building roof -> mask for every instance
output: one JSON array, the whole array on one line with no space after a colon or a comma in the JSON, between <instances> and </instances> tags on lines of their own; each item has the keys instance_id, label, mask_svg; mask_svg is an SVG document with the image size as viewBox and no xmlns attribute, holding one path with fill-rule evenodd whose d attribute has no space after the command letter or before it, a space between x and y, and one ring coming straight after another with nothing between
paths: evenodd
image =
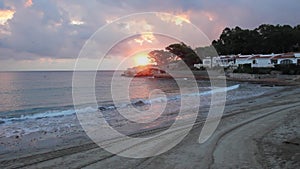
<instances>
[{"instance_id":1,"label":"building roof","mask_svg":"<svg viewBox=\"0 0 300 169\"><path fill-rule=\"evenodd\" d=\"M295 58L295 55L290 53L285 54L279 55L271 59L277 60L278 59L294 58Z\"/></svg>"},{"instance_id":2,"label":"building roof","mask_svg":"<svg viewBox=\"0 0 300 169\"><path fill-rule=\"evenodd\" d=\"M219 56L219 59L223 59L226 60L230 59L245 60L263 59L269 59L274 60L281 59L296 58L300 58L300 52L296 53L291 52L289 53L277 54L271 53L273 54L260 54L244 55L225 55Z\"/></svg>"}]
</instances>

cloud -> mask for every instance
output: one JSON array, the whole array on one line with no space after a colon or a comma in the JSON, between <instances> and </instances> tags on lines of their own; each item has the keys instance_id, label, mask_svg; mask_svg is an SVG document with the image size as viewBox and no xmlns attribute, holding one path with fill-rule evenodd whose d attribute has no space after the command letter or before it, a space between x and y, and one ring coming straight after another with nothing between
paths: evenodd
<instances>
[{"instance_id":1,"label":"cloud","mask_svg":"<svg viewBox=\"0 0 300 169\"><path fill-rule=\"evenodd\" d=\"M86 22L80 21L82 20L71 19L70 24L73 25L82 25Z\"/></svg>"},{"instance_id":2,"label":"cloud","mask_svg":"<svg viewBox=\"0 0 300 169\"><path fill-rule=\"evenodd\" d=\"M32 0L27 0L24 5L24 7L28 8L29 7L33 5L33 4Z\"/></svg>"},{"instance_id":3,"label":"cloud","mask_svg":"<svg viewBox=\"0 0 300 169\"><path fill-rule=\"evenodd\" d=\"M185 23L191 23L189 19L189 15L185 13L180 14L176 14L171 15L164 13L158 13L157 15L160 19L169 23L170 21L170 23L174 23L176 25L182 26L184 22ZM173 17L173 15L174 15L177 17Z\"/></svg>"},{"instance_id":4,"label":"cloud","mask_svg":"<svg viewBox=\"0 0 300 169\"><path fill-rule=\"evenodd\" d=\"M15 52L15 58L22 58L21 54L25 52L30 53L29 58L40 57L65 58L73 58L77 56L80 49L84 41L79 39L81 38L80 32L85 30L77 27L73 27L69 25L70 19L66 12L62 9L58 7L56 3L48 1L39 1L28 8L22 6L11 4L15 9L15 13L13 18L8 21L10 35L6 35L0 36L0 40L2 47L6 48L11 49ZM78 32L77 34L73 32Z\"/></svg>"},{"instance_id":5,"label":"cloud","mask_svg":"<svg viewBox=\"0 0 300 169\"><path fill-rule=\"evenodd\" d=\"M7 9L5 10L1 10L0 8L0 25L3 25L7 23L7 21L13 18L15 12L16 11Z\"/></svg>"},{"instance_id":6,"label":"cloud","mask_svg":"<svg viewBox=\"0 0 300 169\"><path fill-rule=\"evenodd\" d=\"M143 45L144 41L145 42L151 43L156 39L152 32L144 32L146 33L142 33L139 38L136 38L133 40L141 45Z\"/></svg>"},{"instance_id":7,"label":"cloud","mask_svg":"<svg viewBox=\"0 0 300 169\"><path fill-rule=\"evenodd\" d=\"M141 34L136 36L130 40L131 45L145 45L156 42L157 38L155 34L159 29L165 29L171 32L173 31L174 25L179 27L186 23L192 22L206 34L210 40L216 39L225 27L233 27L237 25L246 28L253 28L258 26L263 23L280 24L287 24L294 25L299 24L298 9L299 0L279 1L267 0L263 1L255 0L251 1L237 0L228 1L220 0L211 1L205 0L166 0L162 1L154 0L130 0L126 1L120 0L98 0L82 1L64 0L43 1L21 0L4 0L0 2L0 59L15 59L15 60L47 58L58 59L75 59L78 55L83 45L90 36L102 26L119 18L133 13L150 12L154 11L170 13L179 16L176 19L165 16L160 17L167 22L159 26L155 25L155 20L151 23L146 19L135 22L127 23L118 23L118 26L105 35L106 39L116 36L112 33L129 29L134 33L139 29L145 29L146 34ZM185 36L196 39L193 35L193 32L187 32Z\"/></svg>"}]
</instances>

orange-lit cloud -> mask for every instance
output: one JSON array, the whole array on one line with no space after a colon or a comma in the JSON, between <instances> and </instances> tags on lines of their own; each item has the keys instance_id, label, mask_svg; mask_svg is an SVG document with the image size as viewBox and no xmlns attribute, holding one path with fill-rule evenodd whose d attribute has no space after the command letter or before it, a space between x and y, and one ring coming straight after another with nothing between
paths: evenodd
<instances>
[{"instance_id":1,"label":"orange-lit cloud","mask_svg":"<svg viewBox=\"0 0 300 169\"><path fill-rule=\"evenodd\" d=\"M138 35L138 37L134 38L133 41L134 42L138 43L139 45L143 45L144 42L151 43L156 39L153 33L154 26L148 23L146 20L142 19L140 20L137 18L136 20L132 20L127 22L121 22L116 24L120 25L118 29L127 34L131 34Z\"/></svg>"},{"instance_id":2,"label":"orange-lit cloud","mask_svg":"<svg viewBox=\"0 0 300 169\"><path fill-rule=\"evenodd\" d=\"M115 21L115 26L108 30L106 36L98 43L106 43L111 40L120 35L128 35L129 38L125 40L110 52L110 56L119 56L123 58L139 50L144 50L148 48L159 49L163 49L170 44L178 42L167 38L176 32L174 38L178 38L178 41L187 38L190 42L185 42L193 47L199 47L198 41L201 41L199 36L195 36L195 32L185 30L191 26L190 22L208 37L210 43L206 43L206 39L202 40L207 44L211 44L212 40L218 39L224 28L238 26L251 29L258 26L263 23L284 24L295 26L299 23L296 16L299 12L296 7L298 1L288 2L283 1L261 2L253 3L252 1L226 2L219 0L213 2L205 0L199 1L179 1L175 3L171 0L161 1L150 1L146 4L140 1L109 1L105 2L95 1L88 3L81 1L72 2L66 1L45 1L37 6L37 0L23 0L19 1L5 0L0 1L0 45L0 61L0 69L11 69L11 65L6 63L14 64L16 69L26 67L20 62L3 62L3 60L14 58L15 60L30 59L35 61L27 65L27 69L40 68L51 68L59 68L65 64L50 65L46 64L54 61L44 59L45 64L41 64L37 58L45 57L60 58L71 58L77 56L85 42L96 30L101 25ZM170 13L174 15L160 15L153 19L147 17L146 13L133 18L123 17L134 11L138 13L146 11L157 11ZM286 8L285 12L271 12L282 6ZM102 45L96 44L98 50L102 52ZM162 34L166 34L166 38L162 38ZM91 54L90 58L97 57ZM117 20L120 16L124 19ZM142 32L153 32L147 34ZM252 9L257 9L254 13ZM46 39L47 43L41 43L45 41Z\"/></svg>"},{"instance_id":3,"label":"orange-lit cloud","mask_svg":"<svg viewBox=\"0 0 300 169\"><path fill-rule=\"evenodd\" d=\"M187 23L191 23L190 20L189 14L187 13L183 13L171 15L169 14L164 14L158 13L157 16L163 21L167 22L171 22L175 24L175 25L182 26L184 22L185 23L186 22Z\"/></svg>"},{"instance_id":4,"label":"orange-lit cloud","mask_svg":"<svg viewBox=\"0 0 300 169\"><path fill-rule=\"evenodd\" d=\"M135 38L134 40L135 42L141 44L139 45L143 45L144 42L152 43L155 39L155 37L152 32L145 32L147 33L142 33L139 38Z\"/></svg>"},{"instance_id":5,"label":"orange-lit cloud","mask_svg":"<svg viewBox=\"0 0 300 169\"><path fill-rule=\"evenodd\" d=\"M27 7L25 8L30 7L34 4L33 3L32 0L27 0L24 5L24 7Z\"/></svg>"},{"instance_id":6,"label":"orange-lit cloud","mask_svg":"<svg viewBox=\"0 0 300 169\"><path fill-rule=\"evenodd\" d=\"M0 25L4 25L7 21L13 18L15 11L13 10L0 10Z\"/></svg>"},{"instance_id":7,"label":"orange-lit cloud","mask_svg":"<svg viewBox=\"0 0 300 169\"><path fill-rule=\"evenodd\" d=\"M184 22L191 23L190 20L190 18L188 14L184 13L181 14L177 15L176 16L175 23L178 25L180 25Z\"/></svg>"}]
</instances>

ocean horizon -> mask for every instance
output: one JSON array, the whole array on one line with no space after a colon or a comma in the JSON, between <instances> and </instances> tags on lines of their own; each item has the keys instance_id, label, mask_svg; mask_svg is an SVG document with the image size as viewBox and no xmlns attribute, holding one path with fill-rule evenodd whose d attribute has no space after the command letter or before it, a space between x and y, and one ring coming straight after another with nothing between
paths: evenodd
<instances>
[{"instance_id":1,"label":"ocean horizon","mask_svg":"<svg viewBox=\"0 0 300 169\"><path fill-rule=\"evenodd\" d=\"M73 72L69 71L64 72L58 71L29 71L24 72L1 72L0 75L0 106L0 126L1 130L0 137L8 137L20 134L29 134L38 130L52 130L51 121L55 121L57 127L65 125L65 118L76 118L76 114L73 103L72 94L72 82ZM137 105L141 108L147 109L151 104L160 104L165 101L170 108L166 110L166 114L173 114L179 110L181 97L179 87L174 79L155 79L146 77L144 78L133 78L130 85L130 96L131 104L144 103ZM121 76L122 71L98 71L95 81L95 89L98 107L82 106L82 109L76 111L99 111L100 108L110 115L114 114L116 108L125 108L129 106L128 104L123 104L118 100L119 105L115 105L114 101L111 97L110 82L115 72L117 78L122 81L122 78L128 78ZM270 88L266 89L257 84L230 82L228 88L227 100L229 101L254 97L261 95L274 89ZM210 93L211 89L210 82L206 80L198 80L197 82L199 93L192 93L187 97L201 97L201 106L209 106L210 102ZM151 90L159 89L165 93L167 99L149 98ZM153 127L159 127L165 123L169 123L170 118L160 120L162 121ZM82 75L82 80L84 80L87 72L83 70ZM189 82L189 79L182 78L178 80ZM92 97L92 95L87 94L86 97ZM119 118L111 116L110 119ZM125 121L122 125L127 125ZM46 123L50 123L50 128ZM40 126L38 129L34 126ZM126 98L118 98L121 100Z\"/></svg>"}]
</instances>

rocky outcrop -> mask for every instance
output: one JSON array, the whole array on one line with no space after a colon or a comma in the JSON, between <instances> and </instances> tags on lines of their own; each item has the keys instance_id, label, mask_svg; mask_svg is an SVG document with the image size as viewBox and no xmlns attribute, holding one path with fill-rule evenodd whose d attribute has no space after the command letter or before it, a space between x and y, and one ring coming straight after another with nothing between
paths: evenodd
<instances>
[{"instance_id":1,"label":"rocky outcrop","mask_svg":"<svg viewBox=\"0 0 300 169\"><path fill-rule=\"evenodd\" d=\"M154 76L156 74L166 73L164 72L166 71L162 70L156 66L150 65L146 65L148 66L139 66L131 68L128 68L122 75L122 76L133 77L145 77Z\"/></svg>"}]
</instances>

